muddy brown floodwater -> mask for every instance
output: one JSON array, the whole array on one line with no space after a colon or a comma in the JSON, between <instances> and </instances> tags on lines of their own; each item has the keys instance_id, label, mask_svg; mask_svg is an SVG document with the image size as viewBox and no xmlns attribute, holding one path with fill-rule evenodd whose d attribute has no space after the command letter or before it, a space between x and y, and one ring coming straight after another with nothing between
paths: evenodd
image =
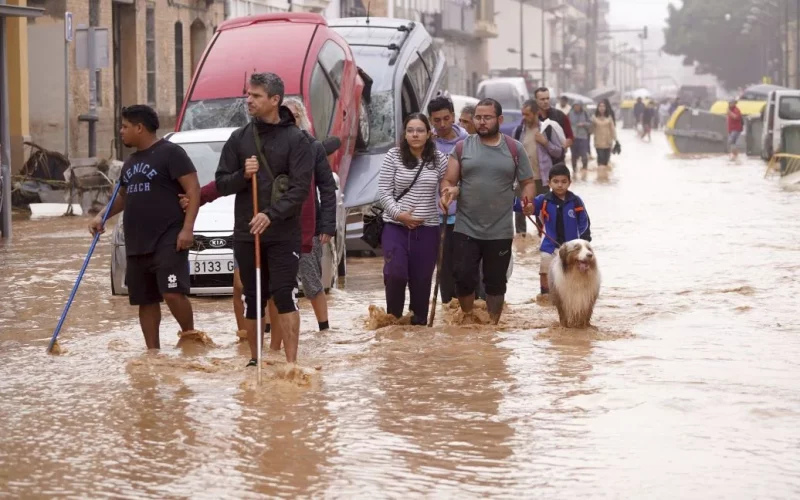
<instances>
[{"instance_id":1,"label":"muddy brown floodwater","mask_svg":"<svg viewBox=\"0 0 800 500\"><path fill-rule=\"evenodd\" d=\"M197 327L207 332L217 348L177 347L177 324L165 314L161 354L146 354L134 311L123 297L111 297L109 285L110 235L103 236L60 338L63 354L49 357L43 353L90 242L84 219L16 220L13 245L0 246L0 497L254 498L259 496L372 498L397 497L676 498L799 498L800 485L800 193L782 191L757 159L731 165L726 159L672 159L660 133L648 145L623 132L624 150L607 182L598 182L595 173L572 187L586 201L604 282L591 331L568 331L555 327L556 314L532 302L538 291L538 253L533 243L517 242L506 316L499 328L451 325L454 314L440 309L435 329L394 325L376 330L366 328L369 304L383 306L379 259L351 259L346 283L330 295L332 332L317 334L311 310L304 302L300 357L307 366L322 366L306 386L274 376L281 363L265 368L266 382L258 389L253 372L245 370L246 352L237 341L229 299L194 299Z\"/></svg>"}]
</instances>

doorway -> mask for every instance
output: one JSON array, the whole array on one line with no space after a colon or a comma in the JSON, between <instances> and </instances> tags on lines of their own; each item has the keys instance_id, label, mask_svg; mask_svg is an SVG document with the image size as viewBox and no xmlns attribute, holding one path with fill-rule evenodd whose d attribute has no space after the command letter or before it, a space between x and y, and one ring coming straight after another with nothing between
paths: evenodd
<instances>
[{"instance_id":1,"label":"doorway","mask_svg":"<svg viewBox=\"0 0 800 500\"><path fill-rule=\"evenodd\" d=\"M136 64L137 49L136 36L137 31L135 5L114 1L112 5L112 48L114 91L114 134L115 156L117 160L123 160L131 154L132 150L123 145L118 132L121 126L121 113L123 106L137 103L136 86L137 69Z\"/></svg>"}]
</instances>

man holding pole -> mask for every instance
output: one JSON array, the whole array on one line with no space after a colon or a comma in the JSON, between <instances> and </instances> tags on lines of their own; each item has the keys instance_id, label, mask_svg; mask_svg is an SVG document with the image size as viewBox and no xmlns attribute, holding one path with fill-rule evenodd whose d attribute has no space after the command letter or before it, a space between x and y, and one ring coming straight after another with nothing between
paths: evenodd
<instances>
[{"instance_id":1,"label":"man holding pole","mask_svg":"<svg viewBox=\"0 0 800 500\"><path fill-rule=\"evenodd\" d=\"M287 360L291 370L297 359L300 323L299 310L295 300L301 244L300 212L309 192L314 165L311 142L297 126L291 111L283 105L284 82L274 73L253 73L250 78L247 94L248 113L254 118L251 122L233 132L223 148L215 179L217 189L222 196L235 194L234 254L238 263L244 291L245 323L251 355L249 366L258 366L260 340L256 332L263 332L265 326L256 324L256 320L263 317L267 301L272 297L279 313L272 321L279 323ZM256 287L257 267L265 270L260 290ZM256 262L256 237L259 243L260 262ZM254 182L256 186L255 204L250 190Z\"/></svg>"},{"instance_id":2,"label":"man holding pole","mask_svg":"<svg viewBox=\"0 0 800 500\"><path fill-rule=\"evenodd\" d=\"M120 173L121 188L110 209L109 218L124 210L124 229L127 260L126 276L130 305L139 305L139 319L148 349L160 349L159 329L161 318L160 302L165 301L183 332L194 331L192 306L187 297L190 287L188 252L194 240L193 228L200 204L200 189L196 169L182 147L155 136L160 122L155 111L147 105L134 105L122 109L121 140L125 146L137 149L125 162ZM104 230L102 211L88 226L93 235ZM178 200L179 194L184 194L188 200L185 214Z\"/></svg>"}]
</instances>

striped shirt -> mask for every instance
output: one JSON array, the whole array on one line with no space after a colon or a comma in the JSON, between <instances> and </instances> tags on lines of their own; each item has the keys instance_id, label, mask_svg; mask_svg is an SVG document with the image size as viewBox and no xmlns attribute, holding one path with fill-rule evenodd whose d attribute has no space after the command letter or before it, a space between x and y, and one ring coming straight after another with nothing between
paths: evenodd
<instances>
[{"instance_id":1,"label":"striped shirt","mask_svg":"<svg viewBox=\"0 0 800 500\"><path fill-rule=\"evenodd\" d=\"M448 163L448 157L439 151L435 151L435 163L424 165L418 178L407 194L398 201L395 200L413 181L417 173L421 160L417 160L417 166L409 168L403 164L399 147L394 147L387 152L380 170L378 190L379 201L384 211L383 221L399 224L397 217L403 212L413 210L413 216L424 220L423 226L438 226L440 222L438 211L439 195L439 184L446 171Z\"/></svg>"}]
</instances>

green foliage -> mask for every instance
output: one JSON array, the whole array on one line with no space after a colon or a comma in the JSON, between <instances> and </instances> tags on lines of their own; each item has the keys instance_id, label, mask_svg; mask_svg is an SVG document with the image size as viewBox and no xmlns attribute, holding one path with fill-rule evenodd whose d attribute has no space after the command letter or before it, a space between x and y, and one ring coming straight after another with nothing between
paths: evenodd
<instances>
[{"instance_id":1,"label":"green foliage","mask_svg":"<svg viewBox=\"0 0 800 500\"><path fill-rule=\"evenodd\" d=\"M741 34L743 24L753 3L748 0L685 0L680 8L669 5L668 26L665 30L665 43L663 51L671 55L684 56L684 64L690 66L696 65L696 72L700 74L714 74L724 86L730 89L759 82L764 68L764 46L766 42L767 30L760 26L753 29L751 34L746 36ZM726 14L730 14L730 19L726 21Z\"/></svg>"}]
</instances>

